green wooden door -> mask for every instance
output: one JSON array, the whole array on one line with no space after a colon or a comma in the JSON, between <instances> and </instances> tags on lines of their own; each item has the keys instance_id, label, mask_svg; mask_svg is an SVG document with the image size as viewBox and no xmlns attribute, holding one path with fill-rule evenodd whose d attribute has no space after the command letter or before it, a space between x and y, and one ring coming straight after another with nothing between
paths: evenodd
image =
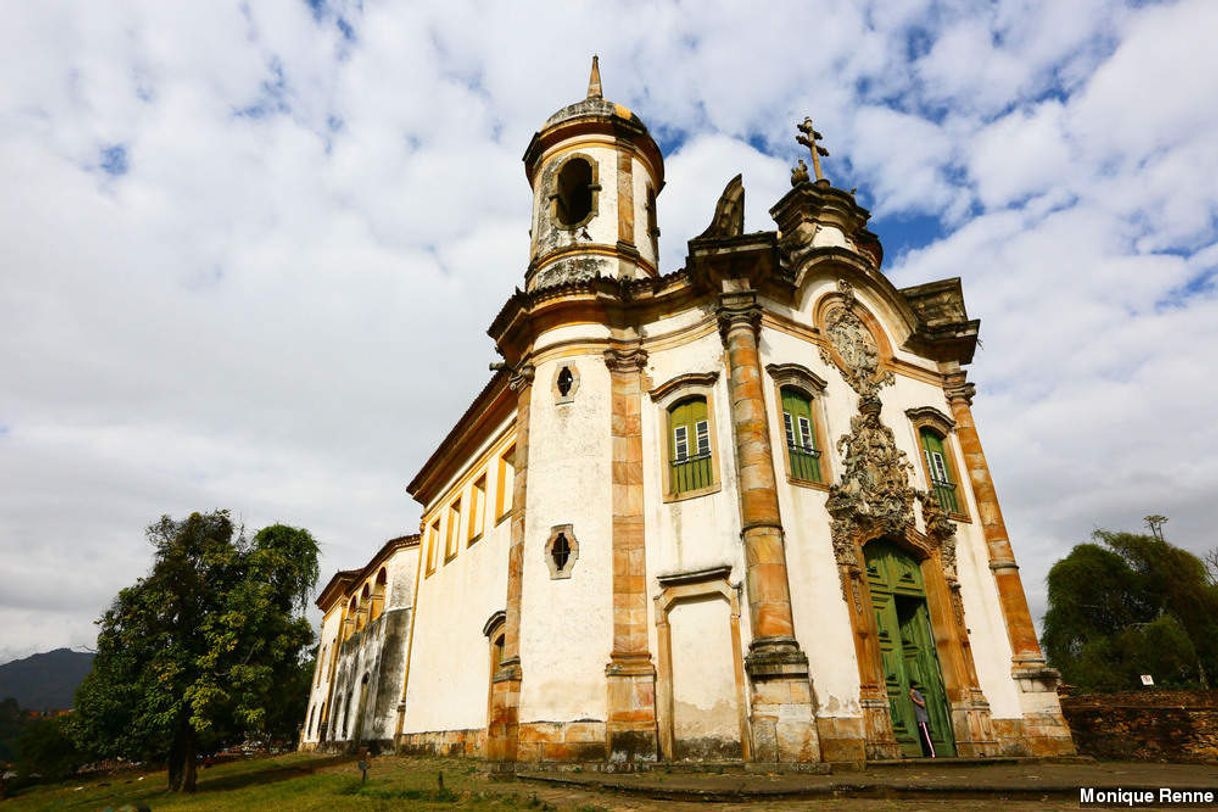
<instances>
[{"instance_id":1,"label":"green wooden door","mask_svg":"<svg viewBox=\"0 0 1218 812\"><path fill-rule=\"evenodd\" d=\"M875 615L881 658L894 733L903 755L914 757L921 756L913 704L909 697L910 684L913 680L921 684L929 712L931 736L938 756L955 756L949 709L930 622L919 563L893 543L880 541L869 543L865 548L868 581Z\"/></svg>"}]
</instances>

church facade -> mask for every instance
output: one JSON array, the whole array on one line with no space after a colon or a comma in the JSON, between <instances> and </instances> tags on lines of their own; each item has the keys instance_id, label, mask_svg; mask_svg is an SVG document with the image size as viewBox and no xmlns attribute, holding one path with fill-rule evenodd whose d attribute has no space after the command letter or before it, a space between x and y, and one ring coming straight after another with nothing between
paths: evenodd
<instances>
[{"instance_id":1,"label":"church facade","mask_svg":"<svg viewBox=\"0 0 1218 812\"><path fill-rule=\"evenodd\" d=\"M396 703L359 693L384 675L359 664L316 684L310 706L335 708L304 728L302 746L370 740L405 751L462 753L500 762L726 760L769 762L859 761L921 755L910 688L925 695L932 739L939 756L1058 755L1074 751L1056 696L1057 677L1042 656L972 412L974 389L964 371L976 347L979 324L966 313L959 278L897 290L881 271L882 249L855 197L822 177L818 135L805 120L799 140L811 149L813 173L800 160L789 192L771 208L776 231L745 232L740 176L729 182L704 233L690 241L683 269L660 273L655 201L664 184L663 156L638 116L603 98L595 62L586 98L553 114L535 135L523 158L533 197L530 261L524 279L488 329L504 362L408 487L424 512L411 570L400 566L403 633L358 643L374 603L351 602L358 578L326 587L322 647L340 642L340 659L375 648L401 684Z\"/></svg>"}]
</instances>

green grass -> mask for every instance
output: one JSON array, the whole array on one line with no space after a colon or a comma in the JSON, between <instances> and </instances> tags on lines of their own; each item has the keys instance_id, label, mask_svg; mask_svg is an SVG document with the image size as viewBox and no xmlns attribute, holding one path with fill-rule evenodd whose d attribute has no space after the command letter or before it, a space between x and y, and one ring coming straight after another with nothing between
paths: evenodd
<instances>
[{"instance_id":1,"label":"green grass","mask_svg":"<svg viewBox=\"0 0 1218 812\"><path fill-rule=\"evenodd\" d=\"M1 811L56 809L97 810L144 805L154 810L207 810L211 812L262 810L353 810L452 809L520 810L593 809L584 799L562 798L555 803L519 784L496 782L475 769L469 760L385 756L373 759L367 783L362 785L356 758L296 753L283 756L244 760L199 771L198 791L192 795L168 793L165 771L123 773L112 776L30 788L0 804ZM438 780L443 772L443 788Z\"/></svg>"}]
</instances>

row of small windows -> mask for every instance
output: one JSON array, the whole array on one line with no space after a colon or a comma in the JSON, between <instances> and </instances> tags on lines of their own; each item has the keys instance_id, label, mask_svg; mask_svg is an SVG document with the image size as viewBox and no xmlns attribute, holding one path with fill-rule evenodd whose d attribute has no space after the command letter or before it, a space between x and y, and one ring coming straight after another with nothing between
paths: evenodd
<instances>
[{"instance_id":1,"label":"row of small windows","mask_svg":"<svg viewBox=\"0 0 1218 812\"><path fill-rule=\"evenodd\" d=\"M715 484L710 420L707 399L702 396L692 396L678 401L668 408L669 464L669 491L672 496L687 495L707 490ZM783 386L780 391L787 458L791 480L824 485L826 479L819 444L816 412L813 398L797 387ZM943 435L931 427L921 426L918 432L926 467L926 474L936 498L947 513L961 519L962 514L955 476Z\"/></svg>"},{"instance_id":2,"label":"row of small windows","mask_svg":"<svg viewBox=\"0 0 1218 812\"><path fill-rule=\"evenodd\" d=\"M707 398L699 395L681 399L669 407L667 413L669 452L668 490L671 496L686 496L706 491L716 484L711 422ZM784 385L780 391L787 458L791 480L817 484L826 484L813 398L799 388ZM487 475L485 471L473 481L468 493L457 497L428 527L426 546L426 574L436 571L441 541L444 548L444 562L452 561L458 554L461 544L461 519L467 508L469 513L464 536L466 546L472 546L482 537L486 522ZM932 489L945 511L957 517L961 514L956 482L943 435L928 427L921 427L919 436ZM515 469L513 446L497 457L494 519L497 524L511 512Z\"/></svg>"},{"instance_id":3,"label":"row of small windows","mask_svg":"<svg viewBox=\"0 0 1218 812\"><path fill-rule=\"evenodd\" d=\"M487 519L486 505L487 497L487 472L482 472L472 483L468 492L460 495L454 500L429 523L426 536L426 574L430 575L436 570L441 542L444 548L444 562L452 561L458 555L462 540L461 527L463 514L468 513L464 536L465 547L472 546L480 540L485 530ZM515 445L498 455L494 466L496 478L494 521L497 525L511 512L515 470ZM441 519L445 518L442 537L441 531Z\"/></svg>"}]
</instances>

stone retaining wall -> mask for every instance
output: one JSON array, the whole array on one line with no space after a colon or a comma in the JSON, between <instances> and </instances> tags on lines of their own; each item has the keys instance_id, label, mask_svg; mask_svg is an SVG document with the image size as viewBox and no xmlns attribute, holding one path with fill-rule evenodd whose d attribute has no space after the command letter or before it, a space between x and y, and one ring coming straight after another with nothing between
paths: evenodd
<instances>
[{"instance_id":1,"label":"stone retaining wall","mask_svg":"<svg viewBox=\"0 0 1218 812\"><path fill-rule=\"evenodd\" d=\"M1218 691L1186 691L1147 690L1104 694L1071 695L1061 696L1061 706L1080 754L1106 759L1208 763L1218 763Z\"/></svg>"}]
</instances>

